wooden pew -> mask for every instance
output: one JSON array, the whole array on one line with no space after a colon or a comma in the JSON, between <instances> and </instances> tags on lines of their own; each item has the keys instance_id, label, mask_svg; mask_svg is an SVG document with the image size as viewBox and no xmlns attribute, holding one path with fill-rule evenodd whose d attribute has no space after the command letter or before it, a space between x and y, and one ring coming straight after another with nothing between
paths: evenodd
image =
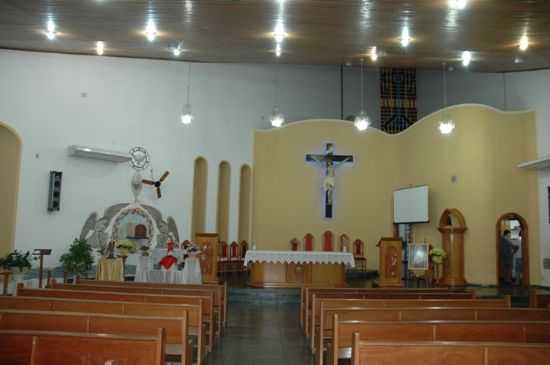
<instances>
[{"instance_id":1,"label":"wooden pew","mask_svg":"<svg viewBox=\"0 0 550 365\"><path fill-rule=\"evenodd\" d=\"M219 295L216 295L216 291L211 289L185 289L159 288L144 286L127 286L121 285L117 286L109 285L100 285L84 284L80 285L68 284L60 284L53 281L51 283L51 288L55 289L70 290L97 291L119 292L145 294L153 294L179 296L208 296L213 306L215 326L217 336L221 336L223 304Z\"/></svg>"},{"instance_id":2,"label":"wooden pew","mask_svg":"<svg viewBox=\"0 0 550 365\"><path fill-rule=\"evenodd\" d=\"M16 296L38 297L51 298L62 298L92 300L107 301L137 302L144 303L175 304L200 305L203 315L203 321L206 321L208 327L207 338L207 347L208 351L212 350L214 335L213 307L212 296L179 296L146 294L113 292L105 291L85 291L57 289L44 289L26 288L21 285L17 286Z\"/></svg>"},{"instance_id":3,"label":"wooden pew","mask_svg":"<svg viewBox=\"0 0 550 365\"><path fill-rule=\"evenodd\" d=\"M311 298L313 294L332 293L338 293L342 294L349 293L367 293L371 292L378 293L435 293L458 292L467 292L471 293L473 299L476 293L470 290L456 289L452 289L448 287L442 288L338 288L316 287L301 287L300 312L300 325L303 329L305 325L305 320L306 308L310 308Z\"/></svg>"},{"instance_id":4,"label":"wooden pew","mask_svg":"<svg viewBox=\"0 0 550 365\"><path fill-rule=\"evenodd\" d=\"M529 292L529 306L535 308L546 308L550 306L550 291L546 290L532 289Z\"/></svg>"},{"instance_id":5,"label":"wooden pew","mask_svg":"<svg viewBox=\"0 0 550 365\"><path fill-rule=\"evenodd\" d=\"M203 330L202 313L202 308L198 305L189 305L183 304L173 305L150 303L103 301L69 299L61 298L49 298L17 297L0 297L0 310L30 310L62 312L72 312L102 314L135 316L158 317L171 317L180 318L187 313L188 334L192 337L196 338L196 344L197 358L203 360L206 355L206 350L205 331Z\"/></svg>"},{"instance_id":6,"label":"wooden pew","mask_svg":"<svg viewBox=\"0 0 550 365\"><path fill-rule=\"evenodd\" d=\"M502 299L408 299L399 299L391 296L387 299L368 299L347 298L343 299L323 298L319 298L314 294L312 300L312 304L311 313L307 316L309 325L306 337L310 337L311 347L314 352L315 337L312 335L319 324L321 303L327 301L326 308L345 307L359 306L360 307L458 307L500 307L511 308L511 296L506 296Z\"/></svg>"},{"instance_id":7,"label":"wooden pew","mask_svg":"<svg viewBox=\"0 0 550 365\"><path fill-rule=\"evenodd\" d=\"M315 349L318 354L318 364L323 365L323 360L322 351L319 350L324 349L326 341L332 339L333 320L333 316L337 314L340 321L409 321L433 321L437 320L442 321L519 321L523 322L540 321L550 321L550 310L543 309L521 308L449 308L439 307L417 308L363 308L357 307L324 309L324 302L321 306L320 326L315 335L316 342Z\"/></svg>"},{"instance_id":8,"label":"wooden pew","mask_svg":"<svg viewBox=\"0 0 550 365\"><path fill-rule=\"evenodd\" d=\"M156 283L150 283L127 281L123 282L92 280L84 280L80 279L76 281L78 285L99 285L103 286L107 285L114 286L122 286L161 288L186 289L212 289L215 293L215 301L221 303L222 309L221 315L223 327L227 327L227 310L228 296L227 291L228 291L226 281L223 285L215 284L203 284L199 285L191 284Z\"/></svg>"},{"instance_id":9,"label":"wooden pew","mask_svg":"<svg viewBox=\"0 0 550 365\"><path fill-rule=\"evenodd\" d=\"M86 358L86 364L104 364L108 361L113 360L119 365L164 365L164 333L163 329L157 329L156 336L128 336L81 333L29 331L0 330L0 345L1 363L8 365L68 365L83 364L82 360Z\"/></svg>"},{"instance_id":10,"label":"wooden pew","mask_svg":"<svg viewBox=\"0 0 550 365\"><path fill-rule=\"evenodd\" d=\"M166 334L165 345L172 345L170 349L165 349L167 354L181 355L181 365L192 365L192 351L189 341L187 319L187 315L178 318L158 317L128 316L97 314L69 312L34 311L12 310L0 310L0 329L7 330L53 331L87 333L96 333L118 335L126 335L151 336L156 334L159 328L163 328Z\"/></svg>"},{"instance_id":11,"label":"wooden pew","mask_svg":"<svg viewBox=\"0 0 550 365\"><path fill-rule=\"evenodd\" d=\"M501 342L524 343L550 343L550 322L523 322L493 321L431 321L409 322L359 321L340 321L338 315L334 315L332 340L329 346L329 351L332 365L338 365L338 358L349 358L354 333L359 333L361 338L368 341L395 341L412 342L423 341L476 342Z\"/></svg>"},{"instance_id":12,"label":"wooden pew","mask_svg":"<svg viewBox=\"0 0 550 365\"><path fill-rule=\"evenodd\" d=\"M475 293L471 291L449 291L451 290L430 292L428 291L418 291L410 289L404 290L386 290L370 289L372 290L346 291L338 291L340 292L326 291L319 292L316 290L311 290L306 293L304 309L305 327L306 337L309 337L309 330L311 314L314 298L333 298L338 299L342 298L357 299L475 299Z\"/></svg>"},{"instance_id":13,"label":"wooden pew","mask_svg":"<svg viewBox=\"0 0 550 365\"><path fill-rule=\"evenodd\" d=\"M382 342L361 341L360 333L354 333L351 365L383 365L396 364L419 365L453 365L457 364L480 365L550 365L550 346L546 344L533 344L482 342Z\"/></svg>"}]
</instances>

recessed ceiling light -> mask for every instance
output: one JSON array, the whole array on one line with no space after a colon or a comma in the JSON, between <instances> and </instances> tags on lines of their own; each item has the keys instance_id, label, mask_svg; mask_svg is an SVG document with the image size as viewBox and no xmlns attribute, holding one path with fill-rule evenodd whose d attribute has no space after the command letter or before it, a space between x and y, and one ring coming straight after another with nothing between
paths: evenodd
<instances>
[{"instance_id":1,"label":"recessed ceiling light","mask_svg":"<svg viewBox=\"0 0 550 365\"><path fill-rule=\"evenodd\" d=\"M104 54L105 46L104 42L102 41L97 41L96 44L96 53L101 56L102 55Z\"/></svg>"},{"instance_id":2,"label":"recessed ceiling light","mask_svg":"<svg viewBox=\"0 0 550 365\"><path fill-rule=\"evenodd\" d=\"M375 46L373 46L370 51L370 53L369 55L372 62L376 62L377 61L379 56L378 54L377 47Z\"/></svg>"},{"instance_id":3,"label":"recessed ceiling light","mask_svg":"<svg viewBox=\"0 0 550 365\"><path fill-rule=\"evenodd\" d=\"M46 36L49 40L52 40L56 38L56 26L55 22L51 19L50 18L47 22L46 27L46 31L44 32Z\"/></svg>"},{"instance_id":4,"label":"recessed ceiling light","mask_svg":"<svg viewBox=\"0 0 550 365\"><path fill-rule=\"evenodd\" d=\"M520 39L519 45L519 49L522 51L526 51L529 47L529 39L527 35L523 35Z\"/></svg>"},{"instance_id":5,"label":"recessed ceiling light","mask_svg":"<svg viewBox=\"0 0 550 365\"><path fill-rule=\"evenodd\" d=\"M404 26L401 33L400 40L401 46L405 48L409 46L412 40L408 26Z\"/></svg>"},{"instance_id":6,"label":"recessed ceiling light","mask_svg":"<svg viewBox=\"0 0 550 365\"><path fill-rule=\"evenodd\" d=\"M286 34L285 29L283 22L282 24L282 21L278 21L278 22L273 33L273 36L276 42L278 43L282 43L287 36L287 32Z\"/></svg>"},{"instance_id":7,"label":"recessed ceiling light","mask_svg":"<svg viewBox=\"0 0 550 365\"><path fill-rule=\"evenodd\" d=\"M182 43L180 43L176 46L172 48L172 52L175 57L179 57L183 51Z\"/></svg>"},{"instance_id":8,"label":"recessed ceiling light","mask_svg":"<svg viewBox=\"0 0 550 365\"><path fill-rule=\"evenodd\" d=\"M472 60L472 53L469 51L463 51L462 54L462 58L461 56L463 66L466 67L468 67L470 64Z\"/></svg>"},{"instance_id":9,"label":"recessed ceiling light","mask_svg":"<svg viewBox=\"0 0 550 365\"><path fill-rule=\"evenodd\" d=\"M280 57L282 54L282 49L281 44L277 43L279 44L276 44L276 46L275 53L276 57Z\"/></svg>"},{"instance_id":10,"label":"recessed ceiling light","mask_svg":"<svg viewBox=\"0 0 550 365\"><path fill-rule=\"evenodd\" d=\"M449 7L452 9L458 10L462 10L465 9L468 3L468 0L449 0Z\"/></svg>"},{"instance_id":11,"label":"recessed ceiling light","mask_svg":"<svg viewBox=\"0 0 550 365\"><path fill-rule=\"evenodd\" d=\"M151 19L149 19L145 30L145 34L147 38L150 42L153 42L156 38L157 34L157 30L155 22Z\"/></svg>"}]
</instances>

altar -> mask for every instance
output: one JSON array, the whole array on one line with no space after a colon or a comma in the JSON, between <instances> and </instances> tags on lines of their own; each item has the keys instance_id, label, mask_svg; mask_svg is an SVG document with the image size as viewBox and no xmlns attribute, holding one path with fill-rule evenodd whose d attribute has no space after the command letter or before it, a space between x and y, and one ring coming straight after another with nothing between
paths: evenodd
<instances>
[{"instance_id":1,"label":"altar","mask_svg":"<svg viewBox=\"0 0 550 365\"><path fill-rule=\"evenodd\" d=\"M246 252L244 264L249 267L250 272L248 286L262 288L270 287L291 288L309 286L346 287L345 276L346 267L355 268L354 256L348 252L324 252L302 251L251 251Z\"/></svg>"}]
</instances>

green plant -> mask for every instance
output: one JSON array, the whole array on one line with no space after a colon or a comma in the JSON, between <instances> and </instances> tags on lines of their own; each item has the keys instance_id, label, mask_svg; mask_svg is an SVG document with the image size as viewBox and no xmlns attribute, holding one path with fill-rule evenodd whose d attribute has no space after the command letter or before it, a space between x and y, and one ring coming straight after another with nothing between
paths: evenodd
<instances>
[{"instance_id":1,"label":"green plant","mask_svg":"<svg viewBox=\"0 0 550 365\"><path fill-rule=\"evenodd\" d=\"M129 254L137 252L135 246L133 242L129 240L119 240L121 241L117 241L116 247L120 256L127 257Z\"/></svg>"},{"instance_id":2,"label":"green plant","mask_svg":"<svg viewBox=\"0 0 550 365\"><path fill-rule=\"evenodd\" d=\"M431 256L433 262L437 264L442 264L445 259L446 259L447 255L447 254L442 248L436 247L437 248L433 248L430 252L430 256Z\"/></svg>"},{"instance_id":3,"label":"green plant","mask_svg":"<svg viewBox=\"0 0 550 365\"><path fill-rule=\"evenodd\" d=\"M92 248L87 242L87 240L83 239L82 240L75 238L73 242L69 248L69 252L62 255L60 261L62 264L65 272L75 275L82 275L91 269L94 262L92 254Z\"/></svg>"},{"instance_id":4,"label":"green plant","mask_svg":"<svg viewBox=\"0 0 550 365\"><path fill-rule=\"evenodd\" d=\"M16 250L0 259L0 266L8 270L12 270L16 268L22 272L31 269L30 252L28 251L24 254L19 252Z\"/></svg>"}]
</instances>

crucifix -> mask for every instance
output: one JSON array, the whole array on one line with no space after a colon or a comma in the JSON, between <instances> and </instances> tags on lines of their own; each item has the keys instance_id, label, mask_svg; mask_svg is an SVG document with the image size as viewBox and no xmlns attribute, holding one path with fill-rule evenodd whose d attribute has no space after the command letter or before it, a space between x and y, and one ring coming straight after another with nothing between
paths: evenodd
<instances>
[{"instance_id":1,"label":"crucifix","mask_svg":"<svg viewBox=\"0 0 550 365\"><path fill-rule=\"evenodd\" d=\"M325 148L325 154L306 154L306 162L313 162L320 165L324 170L325 176L323 180L322 188L324 192L324 218L333 218L333 206L335 183L335 168L346 163L353 163L353 155L334 155L334 145L331 143L326 143Z\"/></svg>"}]
</instances>

